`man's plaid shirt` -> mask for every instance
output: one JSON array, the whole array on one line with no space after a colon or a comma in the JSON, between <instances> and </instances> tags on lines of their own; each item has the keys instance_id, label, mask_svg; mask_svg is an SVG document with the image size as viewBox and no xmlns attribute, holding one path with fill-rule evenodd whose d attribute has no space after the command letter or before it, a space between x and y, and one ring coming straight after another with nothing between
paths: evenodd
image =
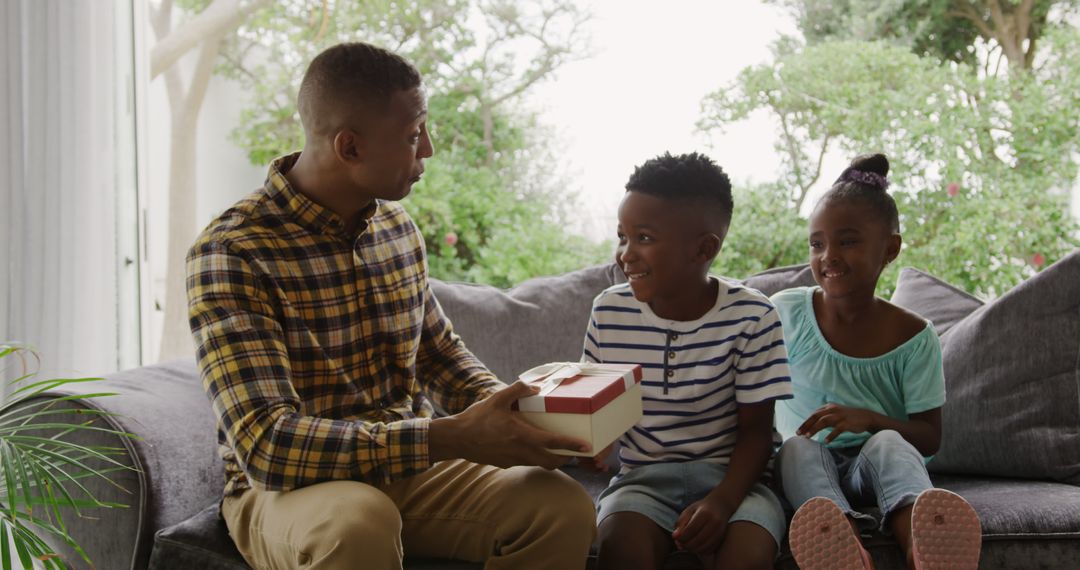
<instances>
[{"instance_id":1,"label":"man's plaid shirt","mask_svg":"<svg viewBox=\"0 0 1080 570\"><path fill-rule=\"evenodd\" d=\"M187 254L189 313L203 384L219 423L219 450L226 465L226 496L251 487L282 491L330 480L355 480L381 485L429 468L428 427L434 410L429 397L452 414L496 391L502 384L464 347L428 286L424 242L413 221L398 203L377 201L364 215L368 222L349 234L340 217L294 190L283 176L299 155L278 158L270 167L266 185L225 212L206 228Z\"/></svg>"}]
</instances>

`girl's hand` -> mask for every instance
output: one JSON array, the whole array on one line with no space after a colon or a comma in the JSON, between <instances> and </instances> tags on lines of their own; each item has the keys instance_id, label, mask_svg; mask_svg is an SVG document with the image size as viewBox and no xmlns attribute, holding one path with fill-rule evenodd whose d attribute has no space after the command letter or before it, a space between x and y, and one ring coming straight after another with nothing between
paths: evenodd
<instances>
[{"instance_id":1,"label":"girl's hand","mask_svg":"<svg viewBox=\"0 0 1080 570\"><path fill-rule=\"evenodd\" d=\"M871 431L875 424L877 414L869 410L838 405L829 403L819 408L807 418L797 430L796 434L812 437L823 429L832 428L832 432L825 437L825 443L830 443L844 432L857 433Z\"/></svg>"},{"instance_id":2,"label":"girl's hand","mask_svg":"<svg viewBox=\"0 0 1080 570\"><path fill-rule=\"evenodd\" d=\"M728 522L735 510L718 493L712 492L704 498L690 505L681 513L672 536L678 548L691 551L700 555L711 553L718 549L725 535Z\"/></svg>"}]
</instances>

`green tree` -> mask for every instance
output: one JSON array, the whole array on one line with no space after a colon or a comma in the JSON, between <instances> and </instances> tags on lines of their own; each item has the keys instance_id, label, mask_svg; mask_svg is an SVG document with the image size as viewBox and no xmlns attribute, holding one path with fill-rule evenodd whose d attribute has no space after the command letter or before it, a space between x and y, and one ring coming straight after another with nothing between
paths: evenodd
<instances>
[{"instance_id":1,"label":"green tree","mask_svg":"<svg viewBox=\"0 0 1080 570\"><path fill-rule=\"evenodd\" d=\"M839 40L863 40L892 39L920 54L975 65L980 59L974 45L981 40L992 52L1004 57L1015 69L1029 69L1033 66L1042 36L1051 29L1068 24L1080 3L1076 0L891 0L879 1L855 0L771 0L787 7L796 15L800 30L809 44ZM982 59L983 64L998 60L990 57Z\"/></svg>"},{"instance_id":2,"label":"green tree","mask_svg":"<svg viewBox=\"0 0 1080 570\"><path fill-rule=\"evenodd\" d=\"M735 185L733 189L734 215L722 249L713 266L713 271L722 275L743 278L770 268L803 263L806 259L806 241L805 223L792 205L789 193L781 184Z\"/></svg>"},{"instance_id":3,"label":"green tree","mask_svg":"<svg viewBox=\"0 0 1080 570\"><path fill-rule=\"evenodd\" d=\"M569 232L576 195L553 172L556 163L534 113L521 108L522 96L568 61L588 53L583 27L588 17L568 1L519 2L507 0L418 1L410 2L342 3L312 11L309 2L285 2L259 13L245 23L225 50L224 72L250 89L255 96L234 136L256 165L303 145L303 135L293 101L306 62L324 48L337 42L362 40L389 48L414 61L424 76L429 98L429 115L436 155L428 161L427 175L403 203L417 221L428 243L431 273L438 278L484 282L504 287L531 276L564 272L602 259L600 248Z\"/></svg>"},{"instance_id":4,"label":"green tree","mask_svg":"<svg viewBox=\"0 0 1080 570\"><path fill-rule=\"evenodd\" d=\"M719 129L761 108L776 118L780 133L777 146L785 172L778 185L791 190L786 203L799 206L820 174L822 155L831 148L852 156L870 151L885 151L893 165L894 195L898 201L906 246L902 264L919 266L981 296L999 294L1080 244L1076 222L1068 215L1068 192L1077 177L1076 155L1080 147L1080 33L1071 28L1056 28L1043 35L1044 63L1026 72L983 76L968 64L922 57L903 47L883 42L831 41L800 48L787 45L771 63L745 69L735 81L705 98L701 129ZM890 273L881 282L886 295L894 281Z\"/></svg>"}]
</instances>

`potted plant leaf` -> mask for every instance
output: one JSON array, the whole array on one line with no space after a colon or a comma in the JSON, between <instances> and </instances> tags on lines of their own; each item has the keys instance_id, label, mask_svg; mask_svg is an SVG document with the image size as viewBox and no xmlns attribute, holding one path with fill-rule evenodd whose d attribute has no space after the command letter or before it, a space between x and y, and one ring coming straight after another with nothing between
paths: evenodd
<instances>
[{"instance_id":1,"label":"potted plant leaf","mask_svg":"<svg viewBox=\"0 0 1080 570\"><path fill-rule=\"evenodd\" d=\"M0 566L5 570L19 564L23 568L66 568L70 565L49 543L67 545L92 567L91 559L69 533L64 522L64 516L84 516L87 509L125 507L123 504L98 500L86 486L87 479L98 478L116 486L110 476L114 472L133 469L115 458L123 454L123 448L78 444L80 432L101 431L123 438L135 438L133 434L111 428L103 419L111 413L90 407L72 406L76 401L115 395L110 393L84 393L48 398L38 397L49 391L62 391L65 386L102 380L98 378L37 378L40 361L37 353L29 347L15 343L0 343L0 378L10 378L7 395L0 404Z\"/></svg>"}]
</instances>

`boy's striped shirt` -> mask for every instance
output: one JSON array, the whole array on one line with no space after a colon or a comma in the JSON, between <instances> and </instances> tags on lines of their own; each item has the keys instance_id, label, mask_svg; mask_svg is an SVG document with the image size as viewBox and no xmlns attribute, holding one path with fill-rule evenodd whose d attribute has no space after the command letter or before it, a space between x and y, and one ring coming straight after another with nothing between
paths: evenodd
<instances>
[{"instance_id":1,"label":"boy's striped shirt","mask_svg":"<svg viewBox=\"0 0 1080 570\"><path fill-rule=\"evenodd\" d=\"M620 458L625 468L654 463L704 460L727 464L736 440L737 406L791 398L792 391L782 330L776 310L765 296L750 288L715 277L720 282L715 306L696 321L673 321L660 318L645 304L636 300L628 284L615 285L596 297L584 344L583 361L642 364L644 417L620 439ZM781 442L774 429L774 442Z\"/></svg>"}]
</instances>

